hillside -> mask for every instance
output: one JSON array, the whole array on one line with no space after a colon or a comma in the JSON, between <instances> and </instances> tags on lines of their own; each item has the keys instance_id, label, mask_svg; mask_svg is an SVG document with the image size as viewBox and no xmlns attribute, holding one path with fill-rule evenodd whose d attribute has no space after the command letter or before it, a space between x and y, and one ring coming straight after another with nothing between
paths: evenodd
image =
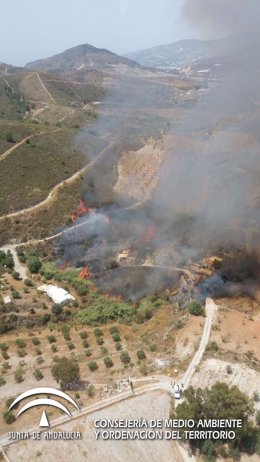
<instances>
[{"instance_id":1,"label":"hillside","mask_svg":"<svg viewBox=\"0 0 260 462\"><path fill-rule=\"evenodd\" d=\"M101 69L103 70L112 66L116 66L122 64L131 67L140 67L137 63L132 60L120 56L108 50L97 48L88 44L82 44L67 50L63 52L48 58L39 60L26 64L26 68L31 69L58 71L61 72L70 70L79 71L84 70Z\"/></svg>"},{"instance_id":2,"label":"hillside","mask_svg":"<svg viewBox=\"0 0 260 462\"><path fill-rule=\"evenodd\" d=\"M125 55L127 58L135 60L141 65L151 67L173 69L189 65L190 66L201 61L205 62L212 59L216 60L218 57L221 61L225 56L229 55L236 46L238 42L241 42L241 48L243 48L243 35L233 35L224 39L214 40L181 40L173 43L150 48L129 53Z\"/></svg>"}]
</instances>

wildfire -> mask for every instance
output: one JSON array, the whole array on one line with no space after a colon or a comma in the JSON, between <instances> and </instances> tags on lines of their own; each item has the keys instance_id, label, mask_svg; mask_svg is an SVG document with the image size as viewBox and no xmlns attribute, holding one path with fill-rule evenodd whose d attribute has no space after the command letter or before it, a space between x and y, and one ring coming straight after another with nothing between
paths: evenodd
<instances>
[{"instance_id":1,"label":"wildfire","mask_svg":"<svg viewBox=\"0 0 260 462\"><path fill-rule=\"evenodd\" d=\"M79 277L83 279L87 279L89 277L90 273L88 268L86 267L82 269L79 275Z\"/></svg>"},{"instance_id":2,"label":"wildfire","mask_svg":"<svg viewBox=\"0 0 260 462\"><path fill-rule=\"evenodd\" d=\"M148 227L144 238L145 242L149 242L154 238L156 234L156 230L155 230L154 226L151 225L149 226Z\"/></svg>"},{"instance_id":3,"label":"wildfire","mask_svg":"<svg viewBox=\"0 0 260 462\"><path fill-rule=\"evenodd\" d=\"M70 218L72 222L74 222L79 218L87 214L91 213L93 209L89 208L82 200L80 200L77 209L77 211L72 211L70 214Z\"/></svg>"}]
</instances>

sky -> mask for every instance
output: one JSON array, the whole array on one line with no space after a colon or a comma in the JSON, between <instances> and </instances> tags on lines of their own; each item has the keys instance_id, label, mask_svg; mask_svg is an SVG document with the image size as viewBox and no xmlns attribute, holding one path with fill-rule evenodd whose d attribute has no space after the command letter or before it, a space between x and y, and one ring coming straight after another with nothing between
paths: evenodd
<instances>
[{"instance_id":1,"label":"sky","mask_svg":"<svg viewBox=\"0 0 260 462\"><path fill-rule=\"evenodd\" d=\"M83 43L88 43L97 47L106 48L120 54L176 41L191 36L191 31L189 27L181 17L182 0L21 0L0 0L1 23L0 34L0 62L16 65L23 65L30 61L47 57Z\"/></svg>"}]
</instances>

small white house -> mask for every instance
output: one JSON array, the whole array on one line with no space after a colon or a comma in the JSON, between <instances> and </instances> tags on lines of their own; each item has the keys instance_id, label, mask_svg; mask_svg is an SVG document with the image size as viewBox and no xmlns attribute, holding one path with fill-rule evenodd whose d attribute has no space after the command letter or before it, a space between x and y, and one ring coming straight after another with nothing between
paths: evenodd
<instances>
[{"instance_id":1,"label":"small white house","mask_svg":"<svg viewBox=\"0 0 260 462\"><path fill-rule=\"evenodd\" d=\"M3 301L6 306L10 305L12 304L12 300L10 296L8 294L7 296L3 296Z\"/></svg>"},{"instance_id":2,"label":"small white house","mask_svg":"<svg viewBox=\"0 0 260 462\"><path fill-rule=\"evenodd\" d=\"M48 284L50 285L43 285L37 288L38 291L46 293L51 300L55 303L59 304L63 304L67 302L71 302L75 301L75 297L74 297L68 293L65 289L52 285Z\"/></svg>"}]
</instances>

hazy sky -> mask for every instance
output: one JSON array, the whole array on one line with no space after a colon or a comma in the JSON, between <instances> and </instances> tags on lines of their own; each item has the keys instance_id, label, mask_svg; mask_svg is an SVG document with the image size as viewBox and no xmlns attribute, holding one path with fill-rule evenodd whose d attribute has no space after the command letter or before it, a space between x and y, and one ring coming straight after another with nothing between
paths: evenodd
<instances>
[{"instance_id":1,"label":"hazy sky","mask_svg":"<svg viewBox=\"0 0 260 462\"><path fill-rule=\"evenodd\" d=\"M88 43L98 47L104 47L121 54L127 52L171 42L191 36L190 30L181 17L182 0L0 0L1 23L0 32L0 61L16 65L23 65L29 61L50 56L82 43Z\"/></svg>"}]
</instances>

